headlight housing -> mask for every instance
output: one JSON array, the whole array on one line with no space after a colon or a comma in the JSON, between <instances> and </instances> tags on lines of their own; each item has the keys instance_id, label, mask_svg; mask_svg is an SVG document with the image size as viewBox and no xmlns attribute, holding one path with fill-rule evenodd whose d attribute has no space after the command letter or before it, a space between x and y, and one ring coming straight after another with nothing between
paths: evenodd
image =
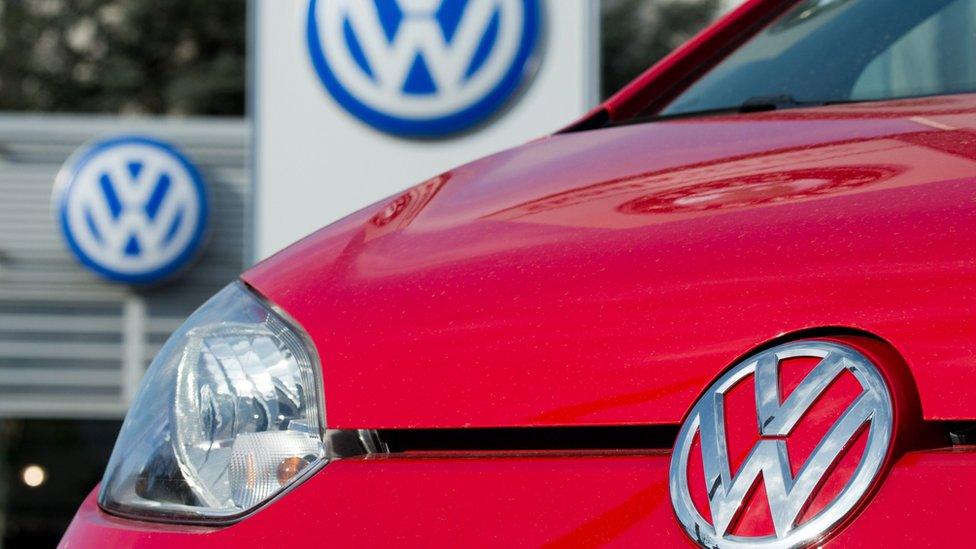
<instances>
[{"instance_id":1,"label":"headlight housing","mask_svg":"<svg viewBox=\"0 0 976 549\"><path fill-rule=\"evenodd\" d=\"M313 350L298 330L237 282L212 297L173 334L150 365L124 423L103 479L99 502L108 511L141 518L199 522L226 521L239 518L296 483L335 456L339 432L326 432L318 364ZM372 442L362 433L355 432L361 449L368 451ZM348 439L338 445L349 448Z\"/></svg>"}]
</instances>

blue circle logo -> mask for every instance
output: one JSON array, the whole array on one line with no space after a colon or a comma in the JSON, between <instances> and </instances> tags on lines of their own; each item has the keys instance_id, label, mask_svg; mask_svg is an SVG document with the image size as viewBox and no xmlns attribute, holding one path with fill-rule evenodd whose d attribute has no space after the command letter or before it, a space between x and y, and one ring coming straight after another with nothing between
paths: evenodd
<instances>
[{"instance_id":1,"label":"blue circle logo","mask_svg":"<svg viewBox=\"0 0 976 549\"><path fill-rule=\"evenodd\" d=\"M312 64L325 87L344 109L373 127L392 134L422 137L438 137L469 129L496 113L517 91L534 65L534 56L539 42L541 10L538 0L310 0L307 17L307 41Z\"/></svg>"},{"instance_id":2,"label":"blue circle logo","mask_svg":"<svg viewBox=\"0 0 976 549\"><path fill-rule=\"evenodd\" d=\"M205 186L197 169L174 146L159 140L142 136L123 136L95 142L76 153L60 171L55 189L54 202L62 234L74 255L87 267L109 280L133 284L151 284L173 276L192 260L202 244L208 217L208 205Z\"/></svg>"}]
</instances>

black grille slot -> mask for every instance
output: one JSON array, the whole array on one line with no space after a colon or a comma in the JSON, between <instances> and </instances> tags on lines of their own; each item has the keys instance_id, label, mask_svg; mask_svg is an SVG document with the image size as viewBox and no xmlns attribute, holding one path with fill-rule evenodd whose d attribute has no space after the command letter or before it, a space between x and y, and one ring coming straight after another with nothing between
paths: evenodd
<instances>
[{"instance_id":1,"label":"black grille slot","mask_svg":"<svg viewBox=\"0 0 976 549\"><path fill-rule=\"evenodd\" d=\"M428 451L518 451L549 450L658 450L672 448L679 426L673 425L656 426L559 427L551 428L470 428L448 429L394 429L378 431L379 438L391 452Z\"/></svg>"}]
</instances>

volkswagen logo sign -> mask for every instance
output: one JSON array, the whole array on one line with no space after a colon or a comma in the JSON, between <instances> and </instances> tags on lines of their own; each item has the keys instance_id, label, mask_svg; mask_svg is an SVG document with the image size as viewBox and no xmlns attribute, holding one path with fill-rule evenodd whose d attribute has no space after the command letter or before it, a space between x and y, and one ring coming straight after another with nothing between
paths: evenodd
<instances>
[{"instance_id":1,"label":"volkswagen logo sign","mask_svg":"<svg viewBox=\"0 0 976 549\"><path fill-rule=\"evenodd\" d=\"M161 281L174 275L192 260L202 243L208 218L208 205L205 187L198 171L174 146L159 140L142 136L123 136L98 141L82 149L69 159L58 175L54 196L54 205L62 234L72 252L87 267L109 280L132 284L148 284Z\"/></svg>"},{"instance_id":2,"label":"volkswagen logo sign","mask_svg":"<svg viewBox=\"0 0 976 549\"><path fill-rule=\"evenodd\" d=\"M540 34L541 9L538 0L310 0L307 17L307 43L313 66L326 89L345 110L375 128L396 135L424 137L438 137L466 130L495 114L518 90L534 66L533 60Z\"/></svg>"},{"instance_id":3,"label":"volkswagen logo sign","mask_svg":"<svg viewBox=\"0 0 976 549\"><path fill-rule=\"evenodd\" d=\"M852 512L874 484L887 457L893 438L893 403L885 381L872 361L851 347L827 341L803 341L772 348L739 363L708 388L684 422L677 439L670 467L670 493L675 514L688 534L702 546L728 548L753 547L782 548L802 547L822 540Z\"/></svg>"}]
</instances>

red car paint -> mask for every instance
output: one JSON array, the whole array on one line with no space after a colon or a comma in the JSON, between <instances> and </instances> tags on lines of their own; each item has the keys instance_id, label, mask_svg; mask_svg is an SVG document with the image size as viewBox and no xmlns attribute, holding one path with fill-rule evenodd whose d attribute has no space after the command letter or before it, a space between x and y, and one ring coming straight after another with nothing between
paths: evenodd
<instances>
[{"instance_id":1,"label":"red car paint","mask_svg":"<svg viewBox=\"0 0 976 549\"><path fill-rule=\"evenodd\" d=\"M554 136L456 169L379 208L372 208L310 237L244 274L244 279L294 317L310 333L323 359L328 425L338 428L595 425L677 423L697 396L722 369L756 347L788 335L828 326L870 333L892 344L905 358L920 389L924 416L929 419L973 419L976 323L976 223L976 96L958 96L655 123Z\"/></svg>"},{"instance_id":2,"label":"red car paint","mask_svg":"<svg viewBox=\"0 0 976 549\"><path fill-rule=\"evenodd\" d=\"M63 547L479 547L594 547L606 544L623 547L687 547L691 545L674 518L668 498L668 453L658 452L639 455L585 455L485 457L411 456L343 460L331 464L300 486L246 520L227 528L206 528L143 523L115 518L98 510L94 493L84 502L63 540ZM901 457L884 479L867 507L830 541L838 547L965 547L961 531L976 512L976 474L976 450L912 452Z\"/></svg>"},{"instance_id":3,"label":"red car paint","mask_svg":"<svg viewBox=\"0 0 976 549\"><path fill-rule=\"evenodd\" d=\"M306 328L322 359L329 428L506 427L678 424L701 393L724 369L758 348L800 337L840 336L871 351L894 388L898 414L896 447L874 491L829 542L847 545L909 546L959 544L958 530L976 511L976 453L968 447L937 449L924 420L976 420L976 178L976 94L671 121L557 135L463 166L326 228L245 273L243 279ZM672 514L668 493L669 452L407 454L339 460L236 526L220 528L165 526L114 518L99 511L92 495L83 505L63 541L65 546L273 545L538 546L672 546L690 543ZM780 12L788 2L754 0L699 36L600 107L612 119L623 120L647 109L651 89L686 78L757 22Z\"/></svg>"}]
</instances>

